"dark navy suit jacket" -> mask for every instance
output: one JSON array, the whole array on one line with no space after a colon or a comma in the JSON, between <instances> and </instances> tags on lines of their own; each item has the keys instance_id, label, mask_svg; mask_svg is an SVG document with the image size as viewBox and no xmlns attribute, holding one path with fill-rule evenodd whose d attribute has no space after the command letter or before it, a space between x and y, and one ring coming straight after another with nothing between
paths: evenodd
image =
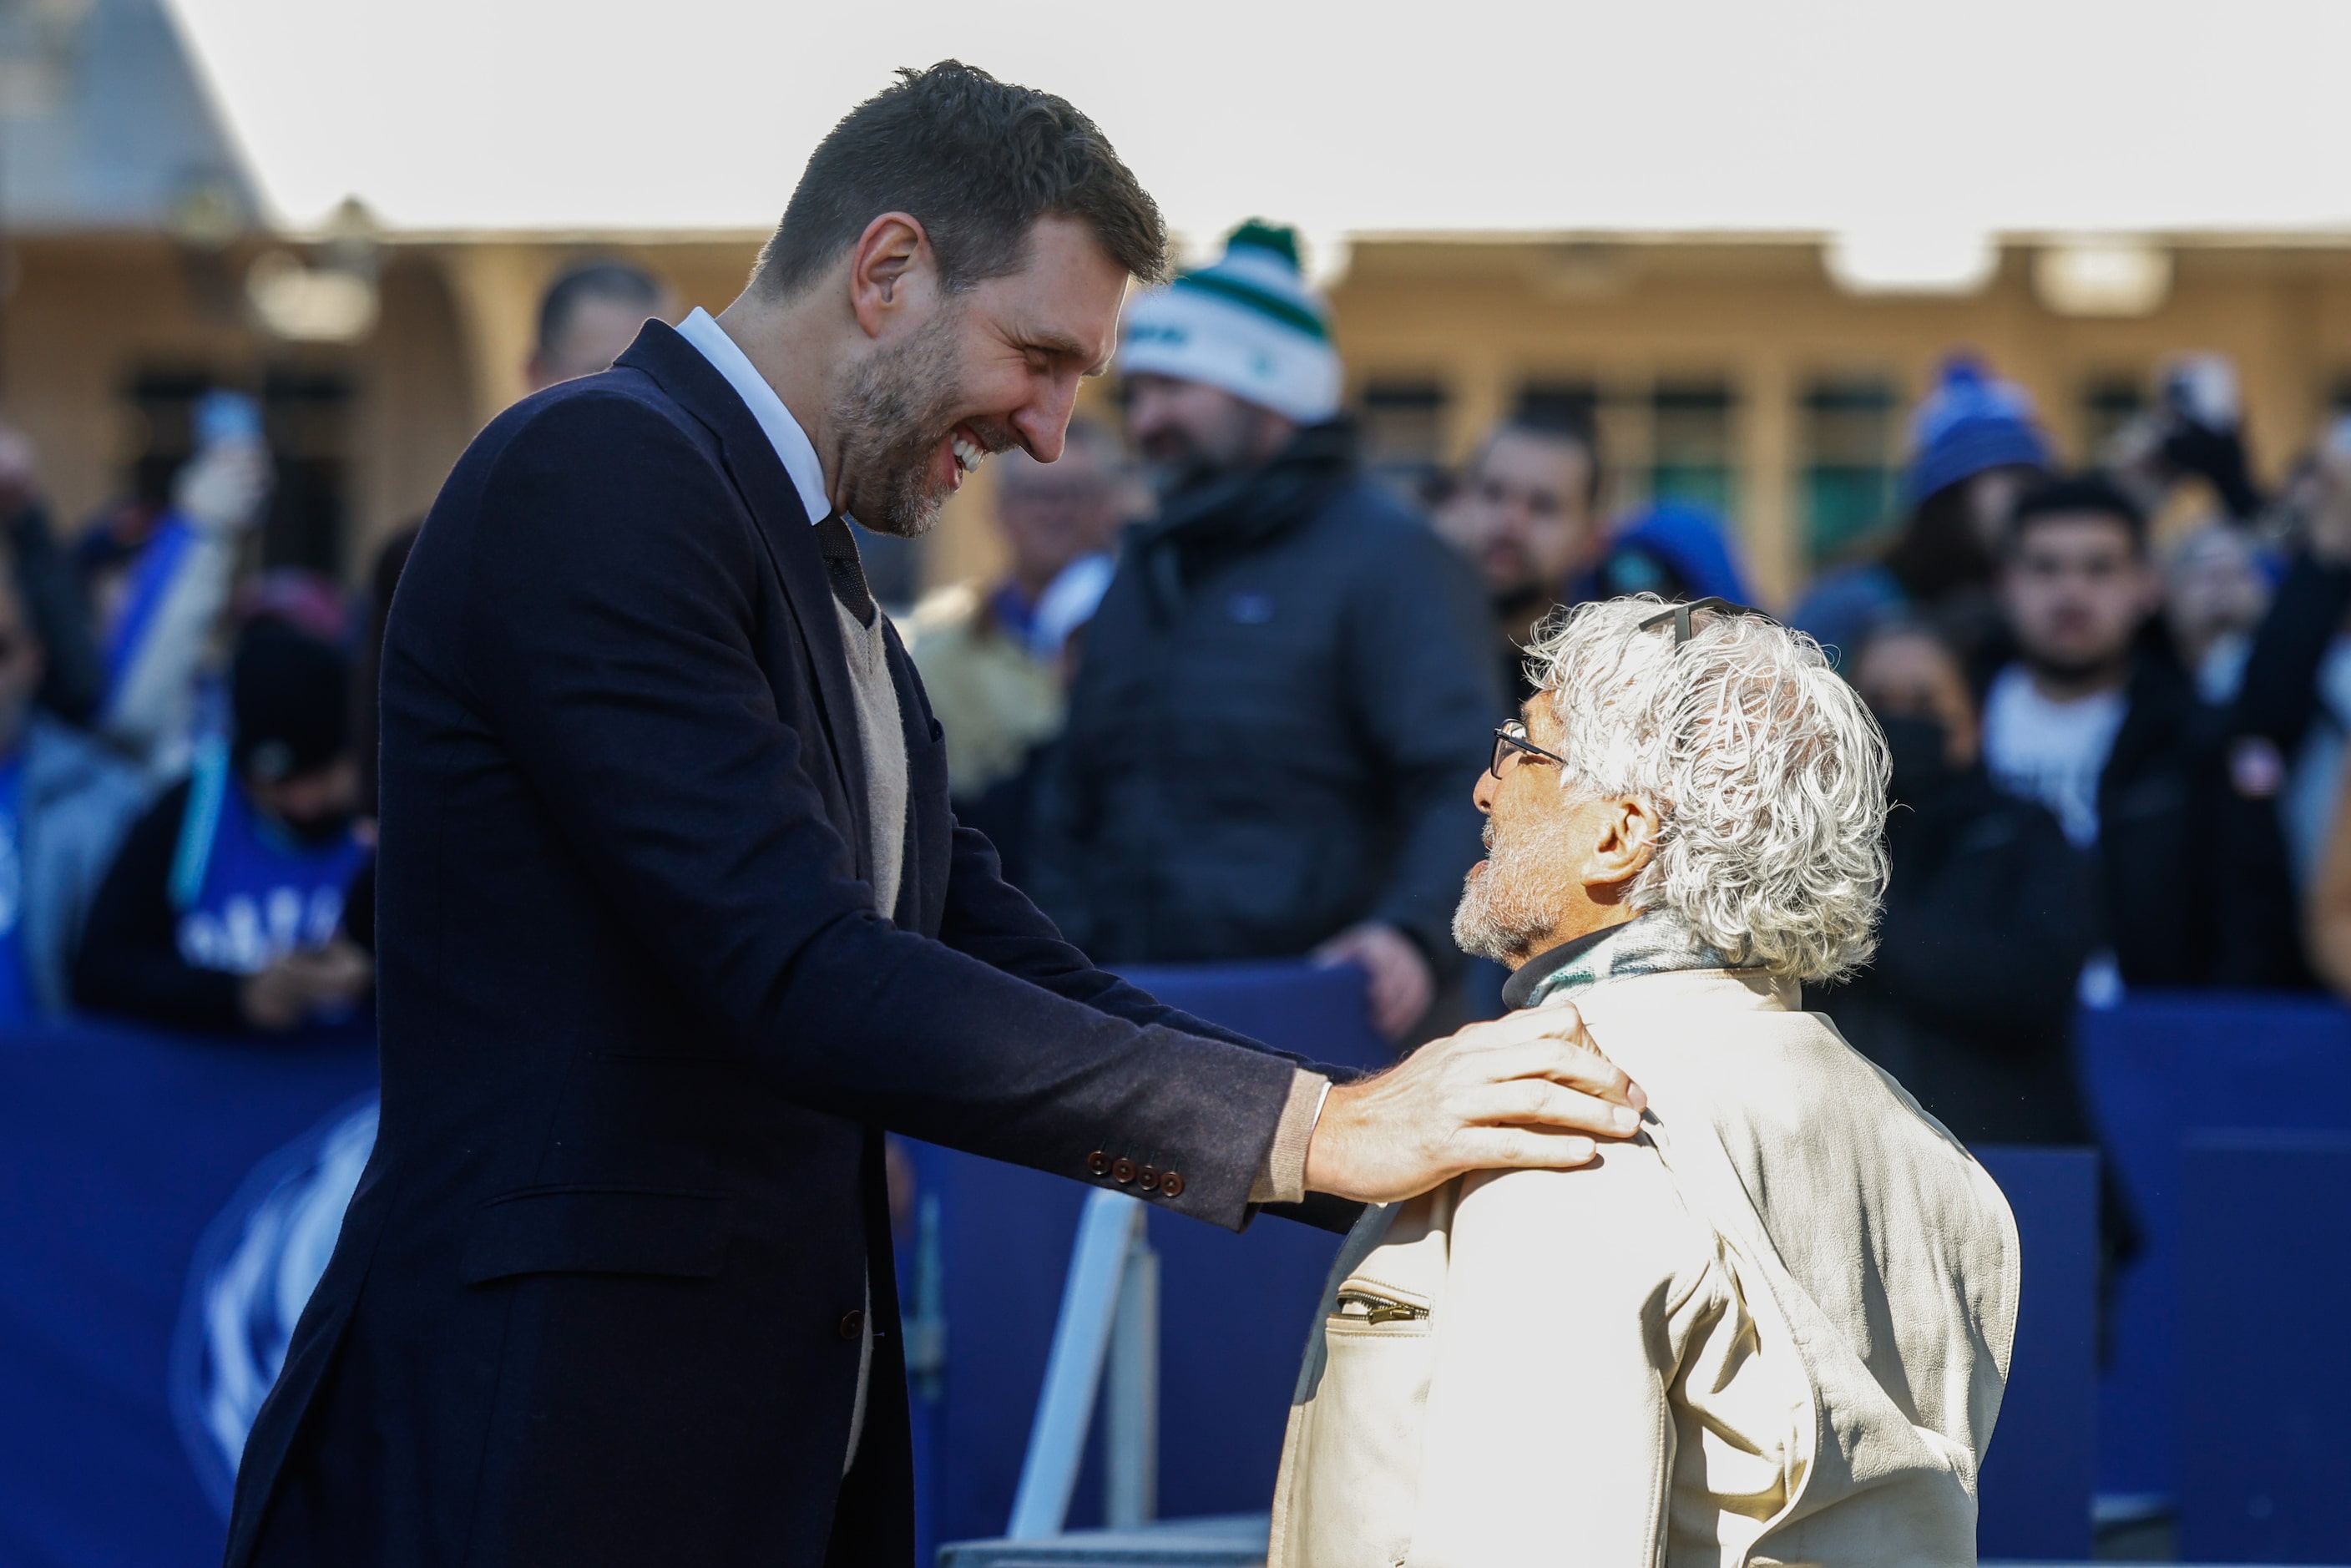
<instances>
[{"instance_id":1,"label":"dark navy suit jacket","mask_svg":"<svg viewBox=\"0 0 2351 1568\"><path fill-rule=\"evenodd\" d=\"M987 841L952 821L941 737L911 664L891 643L912 782L903 885L891 920L872 906L863 767L840 632L816 538L780 461L738 397L695 348L655 322L611 371L542 392L495 420L459 462L430 515L392 606L383 672L379 946L383 1108L377 1148L244 1458L227 1557L232 1565L911 1564L911 1466L879 1128L1094 1182L1100 1155L1166 1172L1151 1202L1238 1228L1294 1072L1292 1061L1173 1010L1090 965L1000 875ZM843 1480L868 1274L877 1330L869 1407L854 1471Z\"/></svg>"}]
</instances>

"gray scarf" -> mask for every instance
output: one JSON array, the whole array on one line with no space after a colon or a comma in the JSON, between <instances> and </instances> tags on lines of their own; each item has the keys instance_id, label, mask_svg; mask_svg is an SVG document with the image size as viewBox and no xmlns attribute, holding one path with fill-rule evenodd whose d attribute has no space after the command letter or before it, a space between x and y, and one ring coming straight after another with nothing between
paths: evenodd
<instances>
[{"instance_id":1,"label":"gray scarf","mask_svg":"<svg viewBox=\"0 0 2351 1568\"><path fill-rule=\"evenodd\" d=\"M1651 911L1612 929L1590 945L1573 945L1573 955L1539 977L1527 996L1524 1006L1540 1007L1573 997L1607 981L1658 973L1740 967L1733 960L1701 940L1669 911Z\"/></svg>"}]
</instances>

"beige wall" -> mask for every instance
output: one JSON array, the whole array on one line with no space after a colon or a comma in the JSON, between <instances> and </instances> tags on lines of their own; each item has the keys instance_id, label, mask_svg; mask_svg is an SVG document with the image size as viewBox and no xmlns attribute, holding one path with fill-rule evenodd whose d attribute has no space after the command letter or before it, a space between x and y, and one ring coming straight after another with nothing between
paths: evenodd
<instances>
[{"instance_id":1,"label":"beige wall","mask_svg":"<svg viewBox=\"0 0 2351 1568\"><path fill-rule=\"evenodd\" d=\"M350 376L356 392L349 429L350 534L344 555L353 574L363 571L372 543L390 528L421 515L476 425L458 330L440 270L428 259L393 251L382 267L379 326L364 343L347 348L277 344L247 322L238 286L248 254L196 255L158 238L18 240L21 274L0 320L0 416L27 431L39 448L44 477L61 526L69 529L125 492L130 465L144 442L127 390L141 371L183 366L235 382L256 383L266 364L333 369Z\"/></svg>"},{"instance_id":2,"label":"beige wall","mask_svg":"<svg viewBox=\"0 0 2351 1568\"><path fill-rule=\"evenodd\" d=\"M179 362L228 365L242 372L255 365L252 345L233 308L221 303L229 269L183 256L162 241L127 239L82 242L16 241L17 277L0 321L0 416L27 432L39 449L44 476L63 521L76 521L118 492L122 473L141 439L120 394L138 363Z\"/></svg>"}]
</instances>

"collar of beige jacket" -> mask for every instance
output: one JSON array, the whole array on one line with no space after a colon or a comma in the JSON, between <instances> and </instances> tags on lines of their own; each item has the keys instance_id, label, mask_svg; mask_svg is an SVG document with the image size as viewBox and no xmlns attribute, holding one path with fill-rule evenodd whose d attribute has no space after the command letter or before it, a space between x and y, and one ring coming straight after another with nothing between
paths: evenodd
<instances>
[{"instance_id":1,"label":"collar of beige jacket","mask_svg":"<svg viewBox=\"0 0 2351 1568\"><path fill-rule=\"evenodd\" d=\"M1748 1011L1790 1012L1801 1010L1801 984L1792 978L1776 977L1761 969L1708 968L1667 971L1611 978L1545 1002L1544 1007L1572 1001L1588 1020L1614 1016L1628 1009L1698 1007Z\"/></svg>"}]
</instances>

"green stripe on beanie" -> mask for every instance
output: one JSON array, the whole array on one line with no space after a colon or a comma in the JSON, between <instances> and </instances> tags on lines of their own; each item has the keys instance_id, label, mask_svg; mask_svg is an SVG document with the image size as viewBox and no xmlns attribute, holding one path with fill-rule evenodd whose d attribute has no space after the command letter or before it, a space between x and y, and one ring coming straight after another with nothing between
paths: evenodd
<instances>
[{"instance_id":1,"label":"green stripe on beanie","mask_svg":"<svg viewBox=\"0 0 2351 1568\"><path fill-rule=\"evenodd\" d=\"M1196 289L1217 296L1261 312L1317 340L1328 341L1329 332L1326 324L1308 308L1240 278L1204 270L1184 275L1174 281L1176 290Z\"/></svg>"}]
</instances>

